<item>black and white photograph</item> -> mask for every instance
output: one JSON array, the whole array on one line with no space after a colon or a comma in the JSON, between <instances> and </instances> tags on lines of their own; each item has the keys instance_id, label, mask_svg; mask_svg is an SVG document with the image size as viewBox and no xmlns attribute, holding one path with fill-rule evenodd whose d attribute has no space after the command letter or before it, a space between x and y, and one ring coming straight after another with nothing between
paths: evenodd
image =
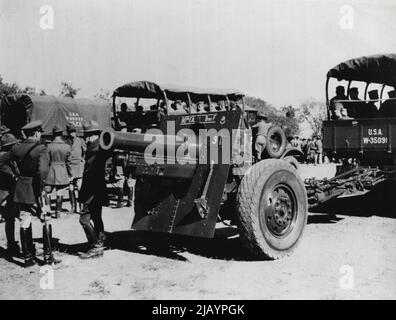
<instances>
[{"instance_id":1,"label":"black and white photograph","mask_svg":"<svg viewBox=\"0 0 396 320\"><path fill-rule=\"evenodd\" d=\"M244 319L250 314L244 302L258 300L396 300L396 0L0 0L0 300L136 300L155 301L146 311L153 316L193 317L222 316Z\"/></svg>"}]
</instances>

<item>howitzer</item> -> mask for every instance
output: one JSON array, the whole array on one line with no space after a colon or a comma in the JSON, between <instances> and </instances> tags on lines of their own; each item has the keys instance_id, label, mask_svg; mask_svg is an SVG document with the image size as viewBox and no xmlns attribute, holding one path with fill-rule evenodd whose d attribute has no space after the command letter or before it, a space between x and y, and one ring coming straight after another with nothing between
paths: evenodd
<instances>
[{"instance_id":1,"label":"howitzer","mask_svg":"<svg viewBox=\"0 0 396 320\"><path fill-rule=\"evenodd\" d=\"M165 104L167 111L158 123L153 123L152 127L145 125L137 129L147 132L143 134L106 130L101 133L100 142L101 148L114 151L114 155L125 153L128 170L136 180L135 188L133 229L210 238L214 236L216 223L225 220L237 225L243 242L251 252L260 258L276 259L289 255L297 245L307 220L307 197L304 185L293 166L286 160L268 158L260 161L252 157L253 145L251 126L255 124L257 110L246 108L242 95L239 91L217 90L206 91L202 89L164 87L154 83L144 81L130 83L116 89L113 94L113 111L117 120L116 97L138 98L135 104L139 105L139 99L157 99L157 108ZM189 111L173 114L169 107L168 98L173 100L180 99L188 106ZM218 102L216 111L194 113L194 104L207 101L209 106ZM135 129L135 124L126 124L129 130ZM145 113L140 110L140 117L146 117ZM285 145L286 141L280 141L279 146Z\"/></svg>"}]
</instances>

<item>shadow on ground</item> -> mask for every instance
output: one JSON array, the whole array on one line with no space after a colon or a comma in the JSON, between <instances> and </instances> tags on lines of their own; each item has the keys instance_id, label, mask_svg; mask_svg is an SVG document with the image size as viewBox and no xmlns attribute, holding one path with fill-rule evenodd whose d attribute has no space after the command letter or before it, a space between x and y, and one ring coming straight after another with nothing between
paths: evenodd
<instances>
[{"instance_id":1,"label":"shadow on ground","mask_svg":"<svg viewBox=\"0 0 396 320\"><path fill-rule=\"evenodd\" d=\"M188 259L180 254L187 252L196 255L213 259L247 261L257 260L249 254L247 250L243 245L239 238L238 230L233 227L227 227L216 230L215 238L210 239L190 237L189 236L175 235L138 231L120 231L109 234L109 246L114 249L132 251L147 254L153 254L168 258L186 261Z\"/></svg>"},{"instance_id":2,"label":"shadow on ground","mask_svg":"<svg viewBox=\"0 0 396 320\"><path fill-rule=\"evenodd\" d=\"M216 230L215 238L211 239L198 238L186 236L161 233L156 233L143 231L129 230L107 233L106 247L125 251L157 256L180 261L189 261L183 254L187 252L193 254L213 259L247 261L258 260L252 256L242 244L239 238L238 230L233 227L227 227ZM87 244L83 243L75 244L71 245L59 243L58 248L60 252L77 255L79 252L83 252L88 249Z\"/></svg>"}]
</instances>

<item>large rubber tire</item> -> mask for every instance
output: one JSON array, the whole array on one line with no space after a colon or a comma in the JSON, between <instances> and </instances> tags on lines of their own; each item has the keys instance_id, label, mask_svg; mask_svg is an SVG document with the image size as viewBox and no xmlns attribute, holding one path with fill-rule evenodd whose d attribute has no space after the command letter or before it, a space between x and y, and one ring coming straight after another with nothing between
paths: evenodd
<instances>
[{"instance_id":1,"label":"large rubber tire","mask_svg":"<svg viewBox=\"0 0 396 320\"><path fill-rule=\"evenodd\" d=\"M266 151L269 157L277 159L281 157L283 154L286 148L287 144L287 139L285 134L283 130L278 126L271 126L269 129L267 134Z\"/></svg>"},{"instance_id":2,"label":"large rubber tire","mask_svg":"<svg viewBox=\"0 0 396 320\"><path fill-rule=\"evenodd\" d=\"M307 196L304 184L297 174L296 170L288 163L282 160L274 159L267 159L257 163L250 168L242 180L237 195L237 218L241 240L256 257L263 259L279 259L291 254L296 247L301 237L307 222L308 210Z\"/></svg>"}]
</instances>

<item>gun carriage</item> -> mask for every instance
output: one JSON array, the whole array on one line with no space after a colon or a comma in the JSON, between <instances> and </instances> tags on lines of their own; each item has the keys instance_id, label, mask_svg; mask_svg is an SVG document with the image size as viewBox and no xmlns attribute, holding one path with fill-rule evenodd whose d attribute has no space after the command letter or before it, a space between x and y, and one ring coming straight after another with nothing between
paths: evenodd
<instances>
[{"instance_id":1,"label":"gun carriage","mask_svg":"<svg viewBox=\"0 0 396 320\"><path fill-rule=\"evenodd\" d=\"M145 81L128 83L116 89L113 95L114 130L105 130L100 137L101 148L113 150L113 154L125 162L136 181L135 189L133 229L209 238L214 236L216 222L227 220L238 226L242 241L257 257L275 259L289 255L297 245L305 227L307 218L307 197L304 185L297 173L294 155L299 156L298 150L286 149L284 135L278 127L271 128L268 135L267 157L259 162L252 156L253 140L251 127L256 121L256 110L245 106L243 94L235 90L217 90L167 86ZM133 110L124 109L119 111L117 104L124 103L130 98L135 100ZM151 100L150 110L146 111L143 105L145 99ZM184 107L178 110L174 107L176 102ZM199 104L207 106L200 109Z\"/></svg>"}]
</instances>

